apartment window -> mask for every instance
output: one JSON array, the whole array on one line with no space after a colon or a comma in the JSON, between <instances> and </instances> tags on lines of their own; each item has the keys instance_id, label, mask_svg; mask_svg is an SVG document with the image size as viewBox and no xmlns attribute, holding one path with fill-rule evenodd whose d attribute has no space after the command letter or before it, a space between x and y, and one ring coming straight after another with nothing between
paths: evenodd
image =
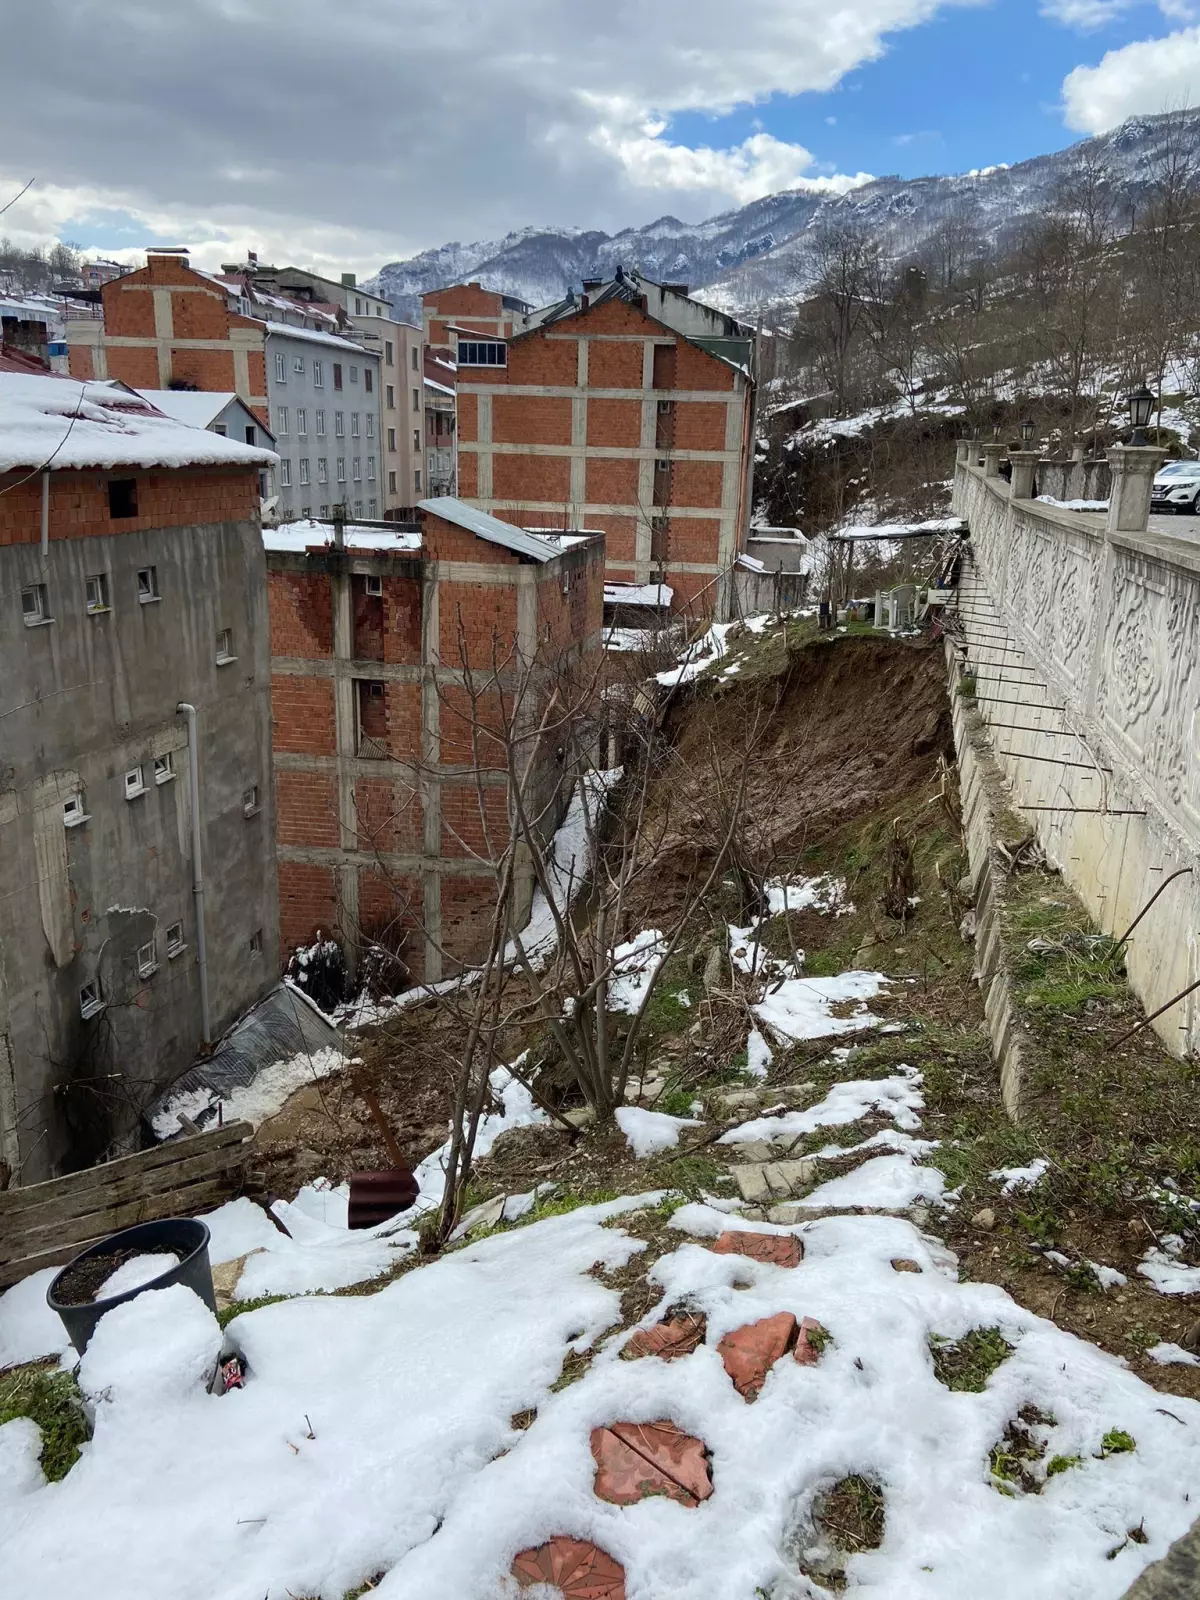
<instances>
[{"instance_id":1,"label":"apartment window","mask_svg":"<svg viewBox=\"0 0 1200 1600\"><path fill-rule=\"evenodd\" d=\"M372 519L376 518L377 514L377 500L373 498L368 501L368 517Z\"/></svg>"},{"instance_id":2,"label":"apartment window","mask_svg":"<svg viewBox=\"0 0 1200 1600\"><path fill-rule=\"evenodd\" d=\"M421 448L421 434L419 429L413 429L413 450L419 452Z\"/></svg>"},{"instance_id":3,"label":"apartment window","mask_svg":"<svg viewBox=\"0 0 1200 1600\"><path fill-rule=\"evenodd\" d=\"M309 484L309 462L308 458L301 458L299 462L299 485L304 486Z\"/></svg>"},{"instance_id":4,"label":"apartment window","mask_svg":"<svg viewBox=\"0 0 1200 1600\"><path fill-rule=\"evenodd\" d=\"M414 413L419 412L421 408L420 403L420 392L417 388L413 388L412 393L412 409Z\"/></svg>"},{"instance_id":5,"label":"apartment window","mask_svg":"<svg viewBox=\"0 0 1200 1600\"><path fill-rule=\"evenodd\" d=\"M396 436L396 430L390 427L387 431L387 447L390 452L395 452L397 447Z\"/></svg>"},{"instance_id":6,"label":"apartment window","mask_svg":"<svg viewBox=\"0 0 1200 1600\"><path fill-rule=\"evenodd\" d=\"M96 1015L103 1011L105 1005L100 980L97 978L82 986L79 992L80 1012L81 1017L86 1019Z\"/></svg>"},{"instance_id":7,"label":"apartment window","mask_svg":"<svg viewBox=\"0 0 1200 1600\"><path fill-rule=\"evenodd\" d=\"M319 506L319 516L323 519L327 519L329 515L329 506L326 502Z\"/></svg>"},{"instance_id":8,"label":"apartment window","mask_svg":"<svg viewBox=\"0 0 1200 1600\"><path fill-rule=\"evenodd\" d=\"M135 479L110 479L107 485L110 519L128 519L138 516L137 497L137 484Z\"/></svg>"},{"instance_id":9,"label":"apartment window","mask_svg":"<svg viewBox=\"0 0 1200 1600\"><path fill-rule=\"evenodd\" d=\"M352 463L352 477L355 482L361 481L362 476L361 463L361 457L354 457Z\"/></svg>"},{"instance_id":10,"label":"apartment window","mask_svg":"<svg viewBox=\"0 0 1200 1600\"><path fill-rule=\"evenodd\" d=\"M485 366L502 367L506 366L507 346L505 342L492 340L472 340L466 341L459 339L457 360L459 366Z\"/></svg>"},{"instance_id":11,"label":"apartment window","mask_svg":"<svg viewBox=\"0 0 1200 1600\"><path fill-rule=\"evenodd\" d=\"M286 458L281 458L280 463L280 483L282 487L291 487L291 462Z\"/></svg>"},{"instance_id":12,"label":"apartment window","mask_svg":"<svg viewBox=\"0 0 1200 1600\"><path fill-rule=\"evenodd\" d=\"M125 797L127 801L136 799L145 794L144 772L143 766L139 765L124 772L123 780Z\"/></svg>"},{"instance_id":13,"label":"apartment window","mask_svg":"<svg viewBox=\"0 0 1200 1600\"><path fill-rule=\"evenodd\" d=\"M158 966L155 941L151 940L137 949L137 965L139 977L148 978L156 972Z\"/></svg>"},{"instance_id":14,"label":"apartment window","mask_svg":"<svg viewBox=\"0 0 1200 1600\"><path fill-rule=\"evenodd\" d=\"M154 781L156 785L161 785L173 780L175 775L173 764L173 757L171 753L167 753L154 758L153 765Z\"/></svg>"},{"instance_id":15,"label":"apartment window","mask_svg":"<svg viewBox=\"0 0 1200 1600\"><path fill-rule=\"evenodd\" d=\"M257 431L255 426L247 425L244 430L245 434L245 441L247 445L255 446L257 442Z\"/></svg>"},{"instance_id":16,"label":"apartment window","mask_svg":"<svg viewBox=\"0 0 1200 1600\"><path fill-rule=\"evenodd\" d=\"M674 402L668 399L666 400L659 400L657 403L657 414L660 416L668 416L672 414L674 410Z\"/></svg>"},{"instance_id":17,"label":"apartment window","mask_svg":"<svg viewBox=\"0 0 1200 1600\"><path fill-rule=\"evenodd\" d=\"M263 950L263 934L261 929L255 932L251 937L249 943L249 948L251 955L261 955Z\"/></svg>"},{"instance_id":18,"label":"apartment window","mask_svg":"<svg viewBox=\"0 0 1200 1600\"><path fill-rule=\"evenodd\" d=\"M340 438L344 436L345 432L344 417L344 412L339 410L335 412L335 436Z\"/></svg>"},{"instance_id":19,"label":"apartment window","mask_svg":"<svg viewBox=\"0 0 1200 1600\"><path fill-rule=\"evenodd\" d=\"M345 458L337 458L337 483L346 483L346 469Z\"/></svg>"},{"instance_id":20,"label":"apartment window","mask_svg":"<svg viewBox=\"0 0 1200 1600\"><path fill-rule=\"evenodd\" d=\"M368 394L373 392L373 369L366 367L363 372L364 384L365 390Z\"/></svg>"},{"instance_id":21,"label":"apartment window","mask_svg":"<svg viewBox=\"0 0 1200 1600\"><path fill-rule=\"evenodd\" d=\"M352 363L349 367L349 379L352 384L357 384L358 380L358 367Z\"/></svg>"},{"instance_id":22,"label":"apartment window","mask_svg":"<svg viewBox=\"0 0 1200 1600\"><path fill-rule=\"evenodd\" d=\"M351 414L351 437L356 438L360 436L360 414L356 412Z\"/></svg>"},{"instance_id":23,"label":"apartment window","mask_svg":"<svg viewBox=\"0 0 1200 1600\"><path fill-rule=\"evenodd\" d=\"M367 480L373 482L375 479L375 458L372 454L367 457Z\"/></svg>"},{"instance_id":24,"label":"apartment window","mask_svg":"<svg viewBox=\"0 0 1200 1600\"><path fill-rule=\"evenodd\" d=\"M422 474L419 468L414 471L415 492L419 495L422 491Z\"/></svg>"},{"instance_id":25,"label":"apartment window","mask_svg":"<svg viewBox=\"0 0 1200 1600\"><path fill-rule=\"evenodd\" d=\"M232 645L232 631L228 629L222 629L216 633L216 663L220 666L228 664L236 660Z\"/></svg>"},{"instance_id":26,"label":"apartment window","mask_svg":"<svg viewBox=\"0 0 1200 1600\"><path fill-rule=\"evenodd\" d=\"M397 473L394 471L389 471L388 476L388 490L390 494L397 494Z\"/></svg>"},{"instance_id":27,"label":"apartment window","mask_svg":"<svg viewBox=\"0 0 1200 1600\"><path fill-rule=\"evenodd\" d=\"M307 520L311 518L311 506L307 505L301 507L300 514L302 519Z\"/></svg>"},{"instance_id":28,"label":"apartment window","mask_svg":"<svg viewBox=\"0 0 1200 1600\"><path fill-rule=\"evenodd\" d=\"M82 793L77 793L63 803L63 825L68 828L79 826L89 820L84 804L84 798Z\"/></svg>"},{"instance_id":29,"label":"apartment window","mask_svg":"<svg viewBox=\"0 0 1200 1600\"><path fill-rule=\"evenodd\" d=\"M159 591L156 566L151 566L137 571L138 598L140 603L145 604L161 599Z\"/></svg>"},{"instance_id":30,"label":"apartment window","mask_svg":"<svg viewBox=\"0 0 1200 1600\"><path fill-rule=\"evenodd\" d=\"M296 431L299 436L307 436L307 413L305 408L297 408L296 417Z\"/></svg>"},{"instance_id":31,"label":"apartment window","mask_svg":"<svg viewBox=\"0 0 1200 1600\"><path fill-rule=\"evenodd\" d=\"M279 406L276 411L276 431L278 436L286 436L289 432L289 414L287 406Z\"/></svg>"},{"instance_id":32,"label":"apartment window","mask_svg":"<svg viewBox=\"0 0 1200 1600\"><path fill-rule=\"evenodd\" d=\"M282 384L286 382L286 357L280 352L276 352L274 357L275 371L275 381Z\"/></svg>"},{"instance_id":33,"label":"apartment window","mask_svg":"<svg viewBox=\"0 0 1200 1600\"><path fill-rule=\"evenodd\" d=\"M385 341L385 363L390 366L394 364L394 347L392 341Z\"/></svg>"},{"instance_id":34,"label":"apartment window","mask_svg":"<svg viewBox=\"0 0 1200 1600\"><path fill-rule=\"evenodd\" d=\"M654 465L654 469L657 474L662 474L669 473L671 466L670 460L666 458L656 458Z\"/></svg>"},{"instance_id":35,"label":"apartment window","mask_svg":"<svg viewBox=\"0 0 1200 1600\"><path fill-rule=\"evenodd\" d=\"M214 424L212 428L213 432L223 437L227 435L227 428L225 424Z\"/></svg>"},{"instance_id":36,"label":"apartment window","mask_svg":"<svg viewBox=\"0 0 1200 1600\"><path fill-rule=\"evenodd\" d=\"M361 316L364 312L364 306L363 301L360 297L356 297L355 302L355 313Z\"/></svg>"},{"instance_id":37,"label":"apartment window","mask_svg":"<svg viewBox=\"0 0 1200 1600\"><path fill-rule=\"evenodd\" d=\"M361 517L363 513L363 503L361 499L354 501L354 513L356 517Z\"/></svg>"},{"instance_id":38,"label":"apartment window","mask_svg":"<svg viewBox=\"0 0 1200 1600\"><path fill-rule=\"evenodd\" d=\"M324 387L323 366L323 361L314 358L312 366L312 377L314 387Z\"/></svg>"},{"instance_id":39,"label":"apartment window","mask_svg":"<svg viewBox=\"0 0 1200 1600\"><path fill-rule=\"evenodd\" d=\"M85 579L86 609L89 616L110 611L109 594L109 582L108 575L103 573L89 576Z\"/></svg>"},{"instance_id":40,"label":"apartment window","mask_svg":"<svg viewBox=\"0 0 1200 1600\"><path fill-rule=\"evenodd\" d=\"M343 386L342 367L341 363L334 362L332 365L333 379L333 386L335 390L341 390Z\"/></svg>"},{"instance_id":41,"label":"apartment window","mask_svg":"<svg viewBox=\"0 0 1200 1600\"><path fill-rule=\"evenodd\" d=\"M375 422L375 417L373 413L368 413L365 418L366 426L366 434L368 438L373 438L375 434L374 426Z\"/></svg>"},{"instance_id":42,"label":"apartment window","mask_svg":"<svg viewBox=\"0 0 1200 1600\"><path fill-rule=\"evenodd\" d=\"M268 475L265 470L260 470L258 476L260 500L265 500L268 496L269 490Z\"/></svg>"},{"instance_id":43,"label":"apartment window","mask_svg":"<svg viewBox=\"0 0 1200 1600\"><path fill-rule=\"evenodd\" d=\"M172 959L181 953L186 949L182 923L177 921L167 927L165 937L166 952L168 959Z\"/></svg>"},{"instance_id":44,"label":"apartment window","mask_svg":"<svg viewBox=\"0 0 1200 1600\"><path fill-rule=\"evenodd\" d=\"M420 356L418 347L414 345L411 352L411 360L412 370L415 372L420 370Z\"/></svg>"},{"instance_id":45,"label":"apartment window","mask_svg":"<svg viewBox=\"0 0 1200 1600\"><path fill-rule=\"evenodd\" d=\"M317 409L315 412L315 431L318 436L324 436L326 432L326 414L324 409Z\"/></svg>"},{"instance_id":46,"label":"apartment window","mask_svg":"<svg viewBox=\"0 0 1200 1600\"><path fill-rule=\"evenodd\" d=\"M244 790L242 796L243 814L247 819L255 815L261 810L258 785L251 785Z\"/></svg>"},{"instance_id":47,"label":"apartment window","mask_svg":"<svg viewBox=\"0 0 1200 1600\"><path fill-rule=\"evenodd\" d=\"M382 598L382 577L378 575L366 575L364 579L364 592L369 597Z\"/></svg>"},{"instance_id":48,"label":"apartment window","mask_svg":"<svg viewBox=\"0 0 1200 1600\"><path fill-rule=\"evenodd\" d=\"M43 584L34 584L22 588L21 596L23 620L26 626L37 626L53 621L49 610L47 585Z\"/></svg>"},{"instance_id":49,"label":"apartment window","mask_svg":"<svg viewBox=\"0 0 1200 1600\"><path fill-rule=\"evenodd\" d=\"M303 375L305 368L304 358L301 356L295 356L293 359L293 370L298 375Z\"/></svg>"},{"instance_id":50,"label":"apartment window","mask_svg":"<svg viewBox=\"0 0 1200 1600\"><path fill-rule=\"evenodd\" d=\"M317 463L317 481L320 485L328 483L327 462L327 458L318 458Z\"/></svg>"}]
</instances>

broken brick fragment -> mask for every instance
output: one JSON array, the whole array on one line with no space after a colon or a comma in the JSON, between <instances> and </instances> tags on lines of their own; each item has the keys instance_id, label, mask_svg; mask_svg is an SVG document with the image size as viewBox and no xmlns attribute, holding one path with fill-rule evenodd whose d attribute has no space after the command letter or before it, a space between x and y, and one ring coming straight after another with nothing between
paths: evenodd
<instances>
[{"instance_id":1,"label":"broken brick fragment","mask_svg":"<svg viewBox=\"0 0 1200 1600\"><path fill-rule=\"evenodd\" d=\"M801 1365L815 1365L819 1362L823 1343L828 1337L827 1330L816 1319L805 1317L801 1320L793 1352L794 1359ZM810 1333L816 1336L816 1342L810 1339Z\"/></svg>"},{"instance_id":2,"label":"broken brick fragment","mask_svg":"<svg viewBox=\"0 0 1200 1600\"><path fill-rule=\"evenodd\" d=\"M798 1265L803 1256L803 1248L799 1239L791 1234L767 1234L739 1230L723 1232L708 1248L719 1254L740 1254L755 1260L790 1268Z\"/></svg>"},{"instance_id":3,"label":"broken brick fragment","mask_svg":"<svg viewBox=\"0 0 1200 1600\"><path fill-rule=\"evenodd\" d=\"M566 1600L625 1600L625 1576L623 1567L592 1543L561 1535L554 1537L545 1544L519 1552L514 1558L511 1570L521 1587L539 1584L555 1586Z\"/></svg>"},{"instance_id":4,"label":"broken brick fragment","mask_svg":"<svg viewBox=\"0 0 1200 1600\"><path fill-rule=\"evenodd\" d=\"M622 1422L592 1430L591 1447L597 1466L593 1492L600 1498L619 1505L629 1505L657 1494L693 1508L712 1493L711 1476L704 1442L686 1434L668 1420L642 1424Z\"/></svg>"},{"instance_id":5,"label":"broken brick fragment","mask_svg":"<svg viewBox=\"0 0 1200 1600\"><path fill-rule=\"evenodd\" d=\"M726 1370L738 1392L748 1401L756 1399L772 1366L789 1348L796 1337L798 1323L791 1312L782 1312L734 1330L722 1338L717 1347Z\"/></svg>"},{"instance_id":6,"label":"broken brick fragment","mask_svg":"<svg viewBox=\"0 0 1200 1600\"><path fill-rule=\"evenodd\" d=\"M663 1320L651 1327L637 1330L631 1337L620 1353L624 1359L633 1359L649 1356L656 1356L664 1360L671 1360L691 1353L705 1340L706 1320L702 1313L683 1313Z\"/></svg>"}]
</instances>

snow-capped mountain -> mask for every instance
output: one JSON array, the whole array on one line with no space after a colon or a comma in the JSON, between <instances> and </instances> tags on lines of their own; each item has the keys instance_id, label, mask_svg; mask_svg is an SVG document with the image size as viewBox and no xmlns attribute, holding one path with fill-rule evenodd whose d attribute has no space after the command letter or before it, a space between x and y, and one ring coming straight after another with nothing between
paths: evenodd
<instances>
[{"instance_id":1,"label":"snow-capped mountain","mask_svg":"<svg viewBox=\"0 0 1200 1600\"><path fill-rule=\"evenodd\" d=\"M1200 111L1131 119L1113 132L1010 167L999 166L959 175L910 179L881 177L841 197L825 197L803 190L782 191L692 226L668 215L647 226L611 234L567 228L523 228L499 240L448 244L385 267L365 286L388 297L400 315L420 321L420 295L426 290L469 279L539 306L561 298L585 277L609 277L617 265L635 266L653 280L688 283L705 300L731 313L753 316L797 300L813 281L811 231L816 221L836 214L857 218L890 251L901 255L916 248L948 218L976 227L991 246L1000 248L1025 220L1042 212L1053 193L1092 156L1102 156L1130 200L1150 182L1167 141L1184 136L1200 147Z\"/></svg>"}]
</instances>

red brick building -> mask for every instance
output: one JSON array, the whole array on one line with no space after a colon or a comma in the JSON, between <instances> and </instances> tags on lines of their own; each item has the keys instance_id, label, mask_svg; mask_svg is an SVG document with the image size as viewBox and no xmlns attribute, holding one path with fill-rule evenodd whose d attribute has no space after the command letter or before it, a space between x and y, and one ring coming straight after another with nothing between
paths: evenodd
<instances>
[{"instance_id":1,"label":"red brick building","mask_svg":"<svg viewBox=\"0 0 1200 1600\"><path fill-rule=\"evenodd\" d=\"M471 285L426 296L426 324L454 336L458 368L457 399L458 496L505 520L531 526L604 530L610 583L664 581L674 590L674 606L727 615L731 607L733 565L744 546L751 506L755 403L755 335L748 327L691 299L682 286L656 284L623 271L609 283L585 282L583 293L519 319L507 335L493 296Z\"/></svg>"},{"instance_id":2,"label":"red brick building","mask_svg":"<svg viewBox=\"0 0 1200 1600\"><path fill-rule=\"evenodd\" d=\"M467 672L487 674L498 661L501 680L511 685L522 661L564 650L584 658L601 644L604 570L602 538L540 538L449 498L422 501L419 528L347 526L339 549L330 525L298 524L265 532L270 610L282 941L285 951L309 943L318 928L338 932L351 958L366 940L397 949L414 979L437 980L447 967L481 954L497 893L491 866L508 837L508 787L503 751L472 738L473 726L496 717L496 694L485 693L472 714ZM546 830L552 830L567 799L554 748L538 757L537 791L546 797ZM525 868L518 899L526 910L533 890L531 869Z\"/></svg>"},{"instance_id":3,"label":"red brick building","mask_svg":"<svg viewBox=\"0 0 1200 1600\"><path fill-rule=\"evenodd\" d=\"M459 334L477 333L499 338L508 338L521 327L524 317L532 308L517 298L485 289L477 282L427 292L422 297L424 342L428 347L455 350Z\"/></svg>"}]
</instances>

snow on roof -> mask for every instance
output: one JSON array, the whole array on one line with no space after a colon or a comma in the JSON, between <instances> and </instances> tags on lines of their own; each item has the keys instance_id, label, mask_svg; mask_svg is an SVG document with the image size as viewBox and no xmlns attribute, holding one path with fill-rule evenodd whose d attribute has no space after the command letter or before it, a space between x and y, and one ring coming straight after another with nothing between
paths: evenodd
<instances>
[{"instance_id":1,"label":"snow on roof","mask_svg":"<svg viewBox=\"0 0 1200 1600\"><path fill-rule=\"evenodd\" d=\"M0 472L51 465L53 470L118 467L267 466L277 461L273 452L239 443L167 417L139 395L120 384L106 381L78 382L54 374L30 375L0 372Z\"/></svg>"},{"instance_id":2,"label":"snow on roof","mask_svg":"<svg viewBox=\"0 0 1200 1600\"><path fill-rule=\"evenodd\" d=\"M455 396L456 392L454 388L438 382L426 376L424 379L424 386L445 395Z\"/></svg>"},{"instance_id":3,"label":"snow on roof","mask_svg":"<svg viewBox=\"0 0 1200 1600\"><path fill-rule=\"evenodd\" d=\"M366 356L372 353L347 339L315 330L269 321L265 323L266 332L277 337L290 337L305 341L320 343L361 355Z\"/></svg>"},{"instance_id":4,"label":"snow on roof","mask_svg":"<svg viewBox=\"0 0 1200 1600\"><path fill-rule=\"evenodd\" d=\"M468 505L455 497L435 497L419 502L419 510L442 518L491 543L499 545L517 554L543 563L552 559L559 553L549 539L533 534Z\"/></svg>"},{"instance_id":5,"label":"snow on roof","mask_svg":"<svg viewBox=\"0 0 1200 1600\"><path fill-rule=\"evenodd\" d=\"M139 389L135 391L152 406L175 420L193 427L207 428L231 402L239 398L234 392L184 391L177 390Z\"/></svg>"},{"instance_id":6,"label":"snow on roof","mask_svg":"<svg viewBox=\"0 0 1200 1600\"><path fill-rule=\"evenodd\" d=\"M264 548L270 551L304 552L332 548L335 529L332 523L313 519L303 519L274 527L264 527L262 533ZM346 549L372 550L387 553L406 553L418 551L423 544L419 531L397 524L395 531L377 526L346 525L344 531Z\"/></svg>"},{"instance_id":7,"label":"snow on roof","mask_svg":"<svg viewBox=\"0 0 1200 1600\"><path fill-rule=\"evenodd\" d=\"M658 608L669 607L673 599L673 588L668 585L613 583L606 582L604 588L604 603Z\"/></svg>"}]
</instances>

